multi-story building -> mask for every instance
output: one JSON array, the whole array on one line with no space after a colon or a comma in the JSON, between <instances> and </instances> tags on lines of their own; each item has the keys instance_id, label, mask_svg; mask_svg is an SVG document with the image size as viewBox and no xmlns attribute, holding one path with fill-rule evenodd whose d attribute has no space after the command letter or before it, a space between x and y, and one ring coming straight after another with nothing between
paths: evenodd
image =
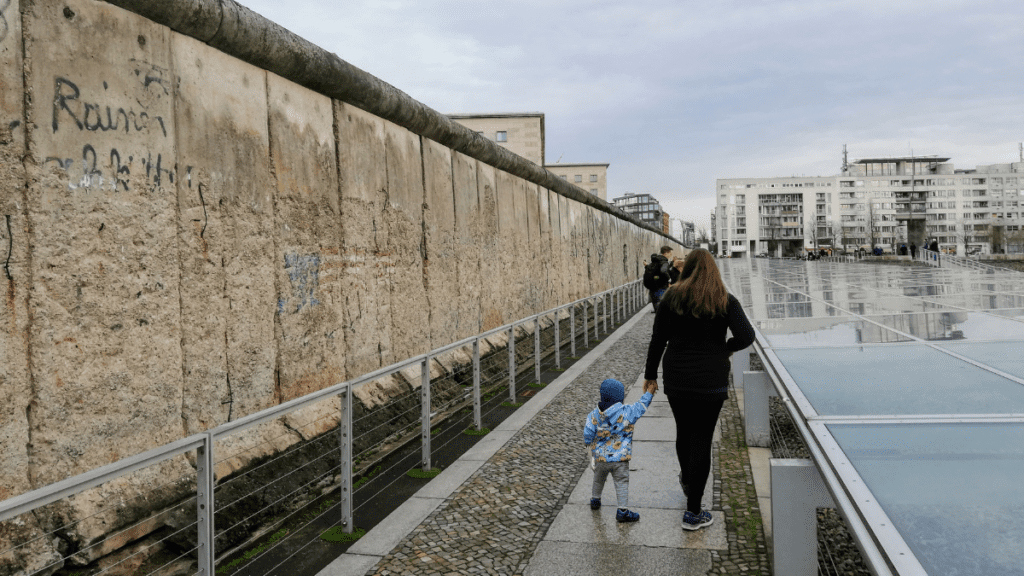
<instances>
[{"instance_id":1,"label":"multi-story building","mask_svg":"<svg viewBox=\"0 0 1024 576\"><path fill-rule=\"evenodd\" d=\"M528 113L455 114L448 115L448 117L520 156L540 166L544 166L545 148L545 126L543 113Z\"/></svg>"},{"instance_id":2,"label":"multi-story building","mask_svg":"<svg viewBox=\"0 0 1024 576\"><path fill-rule=\"evenodd\" d=\"M1015 251L1024 243L1024 162L981 166L971 169L957 169L943 157L866 158L847 165L838 176L726 179L717 180L715 234L719 241L719 255L741 257L748 254L797 255L820 248L870 251L877 247L886 252L897 252L903 245L924 247L934 240L943 252L962 254Z\"/></svg>"},{"instance_id":3,"label":"multi-story building","mask_svg":"<svg viewBox=\"0 0 1024 576\"><path fill-rule=\"evenodd\" d=\"M603 200L607 201L607 171L610 164L583 164L558 163L543 166L557 176L582 188Z\"/></svg>"},{"instance_id":4,"label":"multi-story building","mask_svg":"<svg viewBox=\"0 0 1024 576\"><path fill-rule=\"evenodd\" d=\"M554 174L602 199L607 201L607 179L608 163L557 163L545 166L545 118L543 113L493 113L491 114L452 114L448 117L520 156L548 170Z\"/></svg>"},{"instance_id":5,"label":"multi-story building","mask_svg":"<svg viewBox=\"0 0 1024 576\"><path fill-rule=\"evenodd\" d=\"M644 194L624 193L626 195L613 199L612 204L626 212L631 214L643 222L657 228L664 228L664 213L658 200L649 194Z\"/></svg>"}]
</instances>

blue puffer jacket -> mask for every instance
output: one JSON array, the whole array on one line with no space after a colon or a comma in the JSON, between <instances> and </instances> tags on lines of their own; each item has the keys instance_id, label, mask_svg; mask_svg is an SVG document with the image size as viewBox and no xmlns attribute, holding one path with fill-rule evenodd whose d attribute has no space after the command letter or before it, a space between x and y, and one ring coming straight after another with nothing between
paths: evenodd
<instances>
[{"instance_id":1,"label":"blue puffer jacket","mask_svg":"<svg viewBox=\"0 0 1024 576\"><path fill-rule=\"evenodd\" d=\"M652 393L646 391L638 402L627 406L617 403L609 407L605 412L595 409L588 415L582 438L597 462L623 462L631 460L632 437L635 423L646 411L653 398Z\"/></svg>"}]
</instances>

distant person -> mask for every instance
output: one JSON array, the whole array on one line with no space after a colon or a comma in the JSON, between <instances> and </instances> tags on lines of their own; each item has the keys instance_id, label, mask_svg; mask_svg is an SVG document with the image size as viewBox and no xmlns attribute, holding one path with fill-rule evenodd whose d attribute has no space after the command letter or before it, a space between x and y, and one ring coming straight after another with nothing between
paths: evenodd
<instances>
[{"instance_id":1,"label":"distant person","mask_svg":"<svg viewBox=\"0 0 1024 576\"><path fill-rule=\"evenodd\" d=\"M698 249L688 253L678 282L666 292L656 315L645 367L645 390L652 385L657 392L658 366L662 365L664 390L674 417L676 428L676 451L681 470L679 480L687 502L682 521L683 530L696 530L712 524L713 518L701 505L711 465L712 440L717 420L728 394L731 353L747 348L754 340L754 331L738 300L727 292L716 264L709 251ZM726 330L732 331L733 337L726 339Z\"/></svg>"},{"instance_id":2,"label":"distant person","mask_svg":"<svg viewBox=\"0 0 1024 576\"><path fill-rule=\"evenodd\" d=\"M917 249L916 243L912 242L910 246L910 252L912 259L916 259Z\"/></svg>"},{"instance_id":3,"label":"distant person","mask_svg":"<svg viewBox=\"0 0 1024 576\"><path fill-rule=\"evenodd\" d=\"M670 262L673 250L668 246L663 246L660 250L660 254L651 254L651 262L645 265L645 269L643 277L643 285L648 289L652 306L652 313L656 312L658 306L661 298L669 284L670 280L669 271L671 267Z\"/></svg>"},{"instance_id":4,"label":"distant person","mask_svg":"<svg viewBox=\"0 0 1024 576\"><path fill-rule=\"evenodd\" d=\"M932 240L932 241L929 246L929 250L933 252L938 252L939 248L937 240Z\"/></svg>"},{"instance_id":5,"label":"distant person","mask_svg":"<svg viewBox=\"0 0 1024 576\"><path fill-rule=\"evenodd\" d=\"M623 384L616 379L606 379L600 385L600 400L595 408L587 417L583 434L584 443L590 449L594 474L590 506L593 511L601 508L601 497L608 474L611 474L615 487L618 507L615 519L620 523L639 521L639 514L628 509L629 464L632 458L631 451L634 424L647 410L657 389L656 383L644 383L644 393L638 402L626 406L622 404L625 395Z\"/></svg>"}]
</instances>

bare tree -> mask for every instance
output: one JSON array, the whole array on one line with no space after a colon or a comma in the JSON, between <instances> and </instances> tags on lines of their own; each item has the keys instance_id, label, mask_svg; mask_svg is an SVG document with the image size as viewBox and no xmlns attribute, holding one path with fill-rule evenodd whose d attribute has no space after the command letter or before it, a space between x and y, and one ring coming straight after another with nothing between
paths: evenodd
<instances>
[{"instance_id":1,"label":"bare tree","mask_svg":"<svg viewBox=\"0 0 1024 576\"><path fill-rule=\"evenodd\" d=\"M873 253L876 246L877 236L877 228L875 220L875 203L869 198L866 203L867 217L867 228L866 226L870 247Z\"/></svg>"}]
</instances>

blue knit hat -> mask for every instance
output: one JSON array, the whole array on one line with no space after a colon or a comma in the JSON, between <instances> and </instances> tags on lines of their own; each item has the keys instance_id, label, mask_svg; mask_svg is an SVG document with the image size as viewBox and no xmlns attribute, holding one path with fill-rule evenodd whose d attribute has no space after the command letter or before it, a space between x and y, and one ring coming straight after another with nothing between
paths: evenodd
<instances>
[{"instance_id":1,"label":"blue knit hat","mask_svg":"<svg viewBox=\"0 0 1024 576\"><path fill-rule=\"evenodd\" d=\"M600 390L600 401L598 405L599 410L603 412L616 403L624 401L624 387L622 383L614 379L606 379L601 383Z\"/></svg>"}]
</instances>

